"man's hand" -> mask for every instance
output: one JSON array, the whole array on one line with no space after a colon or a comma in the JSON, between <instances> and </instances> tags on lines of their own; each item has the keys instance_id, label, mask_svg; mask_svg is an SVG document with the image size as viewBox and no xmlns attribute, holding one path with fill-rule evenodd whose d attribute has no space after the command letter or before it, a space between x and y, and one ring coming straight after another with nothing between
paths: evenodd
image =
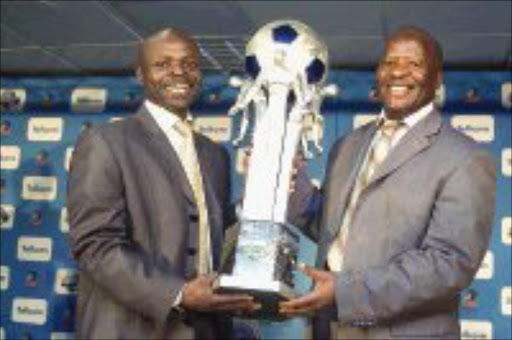
<instances>
[{"instance_id":1,"label":"man's hand","mask_svg":"<svg viewBox=\"0 0 512 340\"><path fill-rule=\"evenodd\" d=\"M199 276L187 284L183 290L182 306L187 309L203 312L220 311L231 311L238 312L251 311L255 309L253 297L246 295L222 295L214 293L212 286L212 284L216 276L212 274L209 275L203 275Z\"/></svg>"},{"instance_id":2,"label":"man's hand","mask_svg":"<svg viewBox=\"0 0 512 340\"><path fill-rule=\"evenodd\" d=\"M290 194L294 193L297 187L297 179L299 175L306 175L307 177L307 162L308 162L304 155L304 154L300 148L296 151L296 153L293 159L292 171L291 176L290 185L288 189L288 194Z\"/></svg>"},{"instance_id":3,"label":"man's hand","mask_svg":"<svg viewBox=\"0 0 512 340\"><path fill-rule=\"evenodd\" d=\"M329 271L324 271L315 269L309 266L304 266L302 270L304 273L312 278L315 284L314 290L308 294L295 299L280 303L280 313L289 316L294 316L302 314L308 314L316 311L327 305L334 304L335 302L335 274Z\"/></svg>"}]
</instances>

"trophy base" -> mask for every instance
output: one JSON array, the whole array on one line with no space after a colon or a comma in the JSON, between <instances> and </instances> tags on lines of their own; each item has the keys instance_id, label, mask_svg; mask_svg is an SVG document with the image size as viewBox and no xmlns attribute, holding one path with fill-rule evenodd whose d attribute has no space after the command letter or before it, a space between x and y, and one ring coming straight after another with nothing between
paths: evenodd
<instances>
[{"instance_id":1,"label":"trophy base","mask_svg":"<svg viewBox=\"0 0 512 340\"><path fill-rule=\"evenodd\" d=\"M242 316L249 318L276 320L285 319L285 317L279 315L279 302L288 300L297 296L296 292L290 287L284 283L279 281L257 282L248 282L248 278L237 277L229 275L220 275L214 284L215 292L221 294L247 294L253 297L258 309L252 312L247 312Z\"/></svg>"},{"instance_id":2,"label":"trophy base","mask_svg":"<svg viewBox=\"0 0 512 340\"><path fill-rule=\"evenodd\" d=\"M240 222L240 229L236 244L235 251L229 251L231 258L230 264L226 270L221 272L214 284L214 290L221 294L247 294L252 296L259 308L253 312L243 315L248 318L270 319L274 320L282 318L279 314L279 302L293 298L297 296L294 275L294 268L297 257L299 236L286 224L269 221L245 221Z\"/></svg>"}]
</instances>

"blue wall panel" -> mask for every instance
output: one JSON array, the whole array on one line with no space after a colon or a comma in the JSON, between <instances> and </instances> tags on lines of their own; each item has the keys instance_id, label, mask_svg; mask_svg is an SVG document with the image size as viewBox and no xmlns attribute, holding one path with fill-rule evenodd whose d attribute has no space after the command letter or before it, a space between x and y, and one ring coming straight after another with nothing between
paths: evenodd
<instances>
[{"instance_id":1,"label":"blue wall panel","mask_svg":"<svg viewBox=\"0 0 512 340\"><path fill-rule=\"evenodd\" d=\"M132 114L141 103L142 89L133 77L107 78L1 78L2 98L7 100L6 90L14 89L24 105L17 105L16 100L2 104L2 134L1 205L9 212L14 211L10 219L2 222L0 243L1 251L2 281L0 315L0 335L4 338L69 338L73 336L76 293L76 266L69 251L67 226L65 222L66 160L80 132L88 125ZM489 253L473 283L461 295L461 317L464 338L510 338L511 331L510 300L511 272L510 229L503 230L511 215L511 183L510 172L511 124L510 100L503 105L501 97L503 84L511 81L510 73L503 72L447 72L445 76L445 93L442 108L446 120L467 133L475 135L493 153L498 169L498 201ZM341 90L339 97L326 100L323 106L323 155L318 154L307 163L310 176L321 182L328 150L338 137L352 130L355 122L365 115L378 113L379 105L372 98L373 72L331 72L328 82L337 83ZM220 118L211 125L224 136L221 141L227 146L232 156L233 200L240 198L243 181L237 170L239 151L229 143L231 133L238 130L240 116L226 121L225 113L236 96L236 90L228 87L226 76L217 74L206 74L201 95L193 110L201 117ZM303 336L303 322L292 321L282 324L249 321L237 318L240 336L271 338L299 338ZM36 199L24 198L22 194L24 181L35 175L29 195L35 195ZM93 94L87 94L73 98L78 88L93 88ZM55 199L38 199L46 191L55 190ZM29 128L34 118L58 118L54 120L43 121ZM56 179L56 189L44 181L49 178ZM46 155L46 162L39 160L41 155ZM102 88L106 95L101 99Z\"/></svg>"}]
</instances>

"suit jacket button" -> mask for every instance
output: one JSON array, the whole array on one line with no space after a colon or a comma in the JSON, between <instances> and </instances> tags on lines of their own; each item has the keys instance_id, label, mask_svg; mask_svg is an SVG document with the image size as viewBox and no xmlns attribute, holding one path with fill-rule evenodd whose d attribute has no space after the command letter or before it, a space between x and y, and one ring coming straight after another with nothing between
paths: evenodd
<instances>
[{"instance_id":1,"label":"suit jacket button","mask_svg":"<svg viewBox=\"0 0 512 340\"><path fill-rule=\"evenodd\" d=\"M186 251L187 255L192 256L194 256L196 253L197 252L195 248L189 247Z\"/></svg>"},{"instance_id":2,"label":"suit jacket button","mask_svg":"<svg viewBox=\"0 0 512 340\"><path fill-rule=\"evenodd\" d=\"M197 222L199 219L199 215L195 214L193 215L189 215L189 221L192 222Z\"/></svg>"}]
</instances>

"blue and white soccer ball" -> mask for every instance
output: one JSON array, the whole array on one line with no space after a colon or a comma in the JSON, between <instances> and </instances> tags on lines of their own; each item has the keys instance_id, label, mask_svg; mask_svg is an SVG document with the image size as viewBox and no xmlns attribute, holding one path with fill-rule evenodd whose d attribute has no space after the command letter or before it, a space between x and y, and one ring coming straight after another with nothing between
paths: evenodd
<instances>
[{"instance_id":1,"label":"blue and white soccer ball","mask_svg":"<svg viewBox=\"0 0 512 340\"><path fill-rule=\"evenodd\" d=\"M272 77L276 70L280 70L303 75L308 85L320 85L324 83L327 77L328 55L328 49L324 41L308 26L300 21L292 20L278 20L269 23L261 27L252 37L246 45L246 55L245 64L247 73L253 80L260 76L262 72L266 71L267 77Z\"/></svg>"}]
</instances>

